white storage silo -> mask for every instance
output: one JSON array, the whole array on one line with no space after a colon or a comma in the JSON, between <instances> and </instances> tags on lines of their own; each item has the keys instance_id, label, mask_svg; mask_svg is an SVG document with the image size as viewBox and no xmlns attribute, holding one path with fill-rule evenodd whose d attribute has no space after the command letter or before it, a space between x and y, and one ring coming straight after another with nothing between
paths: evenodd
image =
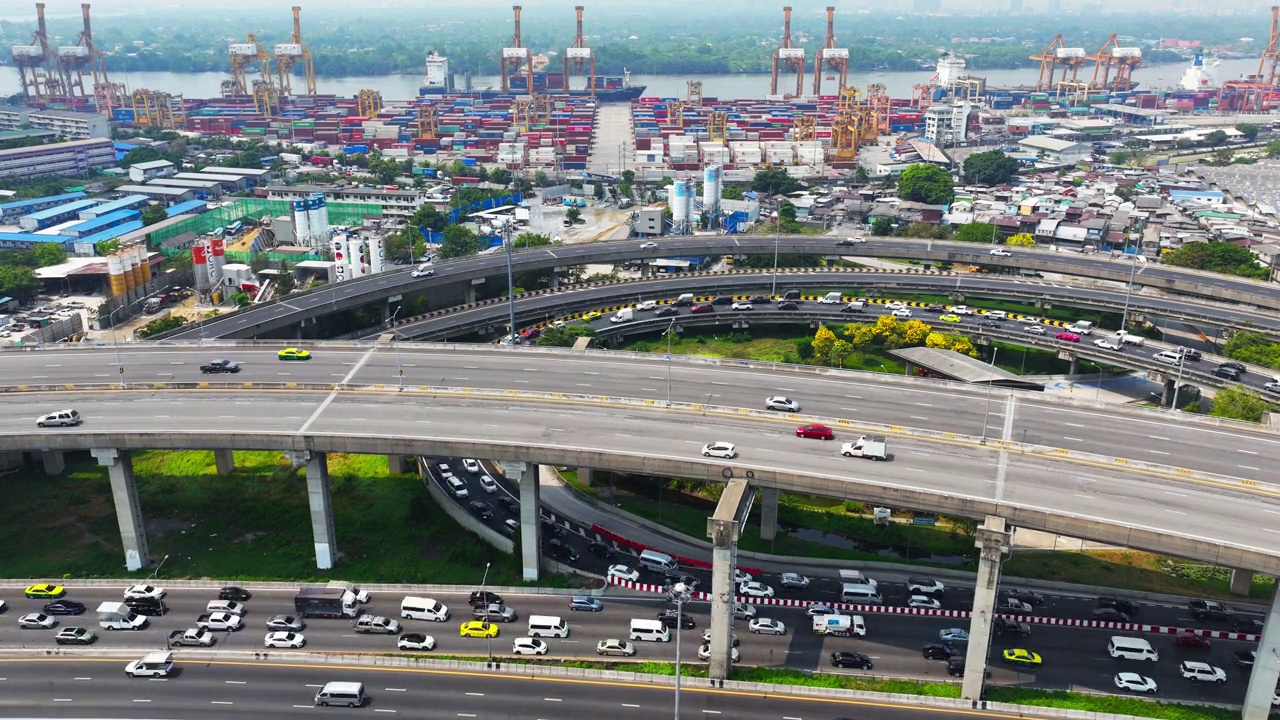
<instances>
[{"instance_id":1,"label":"white storage silo","mask_svg":"<svg viewBox=\"0 0 1280 720\"><path fill-rule=\"evenodd\" d=\"M369 237L368 244L368 251L370 274L378 274L386 271L385 251L383 238L379 236Z\"/></svg>"},{"instance_id":2,"label":"white storage silo","mask_svg":"<svg viewBox=\"0 0 1280 720\"><path fill-rule=\"evenodd\" d=\"M367 277L370 273L369 251L368 244L364 239L358 237L349 239L350 275L352 279Z\"/></svg>"},{"instance_id":3,"label":"white storage silo","mask_svg":"<svg viewBox=\"0 0 1280 720\"><path fill-rule=\"evenodd\" d=\"M689 181L676 179L670 187L668 202L672 212L672 222L677 229L682 230L687 228L688 219L691 213L692 197L692 185Z\"/></svg>"},{"instance_id":4,"label":"white storage silo","mask_svg":"<svg viewBox=\"0 0 1280 720\"><path fill-rule=\"evenodd\" d=\"M686 228L691 232L694 226L697 215L697 190L696 181L692 178L685 180L686 192L688 200L686 206L684 220Z\"/></svg>"},{"instance_id":5,"label":"white storage silo","mask_svg":"<svg viewBox=\"0 0 1280 720\"><path fill-rule=\"evenodd\" d=\"M316 242L313 236L309 219L307 200L296 200L292 202L292 215L296 240L301 245L315 246Z\"/></svg>"},{"instance_id":6,"label":"white storage silo","mask_svg":"<svg viewBox=\"0 0 1280 720\"><path fill-rule=\"evenodd\" d=\"M722 168L718 165L709 166L704 170L703 201L704 210L713 217L717 214L719 208L722 186Z\"/></svg>"},{"instance_id":7,"label":"white storage silo","mask_svg":"<svg viewBox=\"0 0 1280 720\"><path fill-rule=\"evenodd\" d=\"M124 269L122 261L119 256L113 254L106 257L109 276L109 284L111 295L114 297L122 295L127 291L124 276ZM199 274L197 271L197 278Z\"/></svg>"},{"instance_id":8,"label":"white storage silo","mask_svg":"<svg viewBox=\"0 0 1280 720\"><path fill-rule=\"evenodd\" d=\"M323 242L331 236L327 204L323 193L314 193L308 202L309 212L309 219L312 234Z\"/></svg>"},{"instance_id":9,"label":"white storage silo","mask_svg":"<svg viewBox=\"0 0 1280 720\"><path fill-rule=\"evenodd\" d=\"M210 255L209 260L211 271L212 284L217 285L225 275L224 268L226 264L225 251L225 240L221 237L213 237L210 241Z\"/></svg>"},{"instance_id":10,"label":"white storage silo","mask_svg":"<svg viewBox=\"0 0 1280 720\"><path fill-rule=\"evenodd\" d=\"M343 235L339 235L332 238L329 243L333 253L333 260L335 264L334 271L336 282L342 282L350 278L350 269L349 250L347 237Z\"/></svg>"}]
</instances>

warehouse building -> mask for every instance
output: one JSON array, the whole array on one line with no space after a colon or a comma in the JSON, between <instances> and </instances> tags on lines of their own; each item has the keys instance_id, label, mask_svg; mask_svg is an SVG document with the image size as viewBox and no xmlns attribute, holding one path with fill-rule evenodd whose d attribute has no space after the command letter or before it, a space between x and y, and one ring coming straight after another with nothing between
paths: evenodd
<instances>
[{"instance_id":1,"label":"warehouse building","mask_svg":"<svg viewBox=\"0 0 1280 720\"><path fill-rule=\"evenodd\" d=\"M110 139L78 140L37 146L0 150L0 178L27 178L47 175L70 176L86 176L93 170L110 167L116 164L114 145Z\"/></svg>"},{"instance_id":2,"label":"warehouse building","mask_svg":"<svg viewBox=\"0 0 1280 720\"><path fill-rule=\"evenodd\" d=\"M0 223L13 224L22 216L71 202L87 198L87 194L82 191L62 194L0 204Z\"/></svg>"},{"instance_id":3,"label":"warehouse building","mask_svg":"<svg viewBox=\"0 0 1280 720\"><path fill-rule=\"evenodd\" d=\"M107 116L95 113L84 113L62 110L44 110L15 106L0 106L0 131L16 131L27 127L50 131L69 140L84 140L110 137L110 126Z\"/></svg>"}]
</instances>

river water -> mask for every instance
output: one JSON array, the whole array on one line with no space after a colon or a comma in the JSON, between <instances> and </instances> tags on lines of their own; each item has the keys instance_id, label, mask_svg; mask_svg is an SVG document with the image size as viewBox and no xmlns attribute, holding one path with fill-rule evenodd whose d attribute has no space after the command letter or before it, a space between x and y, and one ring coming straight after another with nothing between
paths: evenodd
<instances>
[{"instance_id":1,"label":"river water","mask_svg":"<svg viewBox=\"0 0 1280 720\"><path fill-rule=\"evenodd\" d=\"M111 74L112 80L125 83L130 90L144 88L183 94L190 99L218 97L221 82L229 77L226 73L131 72ZM318 79L318 88L321 93L351 96L364 88L379 89L387 101L407 100L417 96L421 75L322 77ZM704 97L724 99L764 98L768 93L770 77L766 74L701 76ZM891 97L910 97L913 85L927 82L933 73L929 71L876 73L851 73L850 82L863 90L868 83L883 83ZM679 75L646 75L632 74L632 85L647 85L646 96L685 97L686 81L695 78ZM1177 85L1186 64L1162 64L1140 68L1134 75L1144 88L1165 88ZM1037 73L1034 69L975 71L976 76L986 77L989 85L1000 87L1034 83ZM1218 79L1231 79L1257 71L1257 60L1226 60L1212 71ZM16 94L19 85L16 67L0 67L0 95ZM498 85L497 77L476 77L471 81L474 87ZM780 92L794 87L794 76L779 78ZM834 91L835 82L824 77L824 92ZM806 91L811 90L812 77L806 77Z\"/></svg>"}]
</instances>

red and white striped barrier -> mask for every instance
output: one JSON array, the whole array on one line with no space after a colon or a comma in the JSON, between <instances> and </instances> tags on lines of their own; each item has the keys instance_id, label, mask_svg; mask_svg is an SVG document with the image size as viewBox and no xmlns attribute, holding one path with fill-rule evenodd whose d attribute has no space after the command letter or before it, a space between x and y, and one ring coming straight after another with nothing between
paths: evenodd
<instances>
[{"instance_id":1,"label":"red and white striped barrier","mask_svg":"<svg viewBox=\"0 0 1280 720\"><path fill-rule=\"evenodd\" d=\"M653 550L666 553L659 548L647 546L641 543L630 540L598 525L593 524L592 531L615 542L620 545L633 549L638 553L647 550ZM678 563L683 566L700 568L710 571L713 564L707 561L679 556L674 556ZM739 567L745 572L758 576L763 570L757 568Z\"/></svg>"},{"instance_id":2,"label":"red and white striped barrier","mask_svg":"<svg viewBox=\"0 0 1280 720\"><path fill-rule=\"evenodd\" d=\"M1066 618L999 614L995 617L1022 623L1156 634L1179 634L1189 632L1205 638L1251 642L1258 642L1261 635L1244 633L1177 627ZM968 611L952 610L941 610L896 606L870 605L859 605L818 601L772 598L755 598L735 596L736 602L758 606L805 608L815 604L825 605L834 609L859 614L884 614L966 619L972 614ZM609 578L611 584L645 592L663 594L667 593L667 586L627 581L615 578ZM711 601L710 593L698 591L691 594L694 600Z\"/></svg>"}]
</instances>

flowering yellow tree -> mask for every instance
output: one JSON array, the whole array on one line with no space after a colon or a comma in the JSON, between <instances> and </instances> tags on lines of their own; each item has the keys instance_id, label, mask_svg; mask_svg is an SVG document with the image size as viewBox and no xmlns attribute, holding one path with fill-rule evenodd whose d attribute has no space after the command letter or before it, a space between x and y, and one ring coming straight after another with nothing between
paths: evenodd
<instances>
[{"instance_id":1,"label":"flowering yellow tree","mask_svg":"<svg viewBox=\"0 0 1280 720\"><path fill-rule=\"evenodd\" d=\"M913 319L903 324L903 335L906 346L918 346L923 342L931 330L931 326L922 321Z\"/></svg>"},{"instance_id":2,"label":"flowering yellow tree","mask_svg":"<svg viewBox=\"0 0 1280 720\"><path fill-rule=\"evenodd\" d=\"M1036 243L1033 235L1026 233L1018 233L1007 239L1005 244L1009 246L1026 247L1034 247Z\"/></svg>"},{"instance_id":3,"label":"flowering yellow tree","mask_svg":"<svg viewBox=\"0 0 1280 720\"><path fill-rule=\"evenodd\" d=\"M825 326L819 327L811 344L813 348L815 357L820 362L825 363L829 361L831 357L831 352L837 340L836 336L830 329Z\"/></svg>"},{"instance_id":4,"label":"flowering yellow tree","mask_svg":"<svg viewBox=\"0 0 1280 720\"><path fill-rule=\"evenodd\" d=\"M866 323L852 323L847 325L843 333L847 337L852 345L856 347L863 347L873 343L876 339L873 325Z\"/></svg>"}]
</instances>

